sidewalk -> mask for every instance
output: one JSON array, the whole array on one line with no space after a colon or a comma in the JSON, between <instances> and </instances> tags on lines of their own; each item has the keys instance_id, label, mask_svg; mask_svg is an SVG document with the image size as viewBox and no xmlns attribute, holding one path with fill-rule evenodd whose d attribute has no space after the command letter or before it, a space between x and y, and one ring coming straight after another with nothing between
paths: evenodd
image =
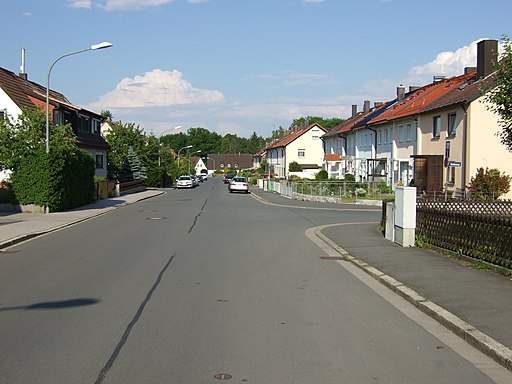
<instances>
[{"instance_id":1,"label":"sidewalk","mask_svg":"<svg viewBox=\"0 0 512 384\"><path fill-rule=\"evenodd\" d=\"M512 372L512 280L495 272L477 269L432 250L416 248L404 248L385 239L375 224L355 224L353 225L330 225L317 230L316 234L340 253L343 258L348 260L426 313L470 344ZM271 203L287 205L308 206L325 208L326 203L308 203L285 198L275 193L253 188L253 194ZM331 204L334 208L342 206Z\"/></svg>"},{"instance_id":2,"label":"sidewalk","mask_svg":"<svg viewBox=\"0 0 512 384\"><path fill-rule=\"evenodd\" d=\"M386 240L378 230L376 224L357 224L343 226L335 225L327 226L316 232L318 236L331 245L344 257L384 284L485 354L489 356L508 369L512 371L512 286L512 280L494 272L475 269L433 251L417 248L404 248ZM159 190L146 190L146 191L98 201L71 211L46 214L8 213L0 211L0 250L4 248L30 238L73 224L135 202L156 196L166 192ZM287 199L275 193L253 188L252 193L260 198L276 204L330 208L342 207L334 204L306 202Z\"/></svg>"},{"instance_id":3,"label":"sidewalk","mask_svg":"<svg viewBox=\"0 0 512 384\"><path fill-rule=\"evenodd\" d=\"M90 218L105 213L123 206L129 204L165 193L164 191L149 189L145 191L97 201L92 203L69 211L46 214L20 213L0 212L0 249L20 242L28 239Z\"/></svg>"}]
</instances>

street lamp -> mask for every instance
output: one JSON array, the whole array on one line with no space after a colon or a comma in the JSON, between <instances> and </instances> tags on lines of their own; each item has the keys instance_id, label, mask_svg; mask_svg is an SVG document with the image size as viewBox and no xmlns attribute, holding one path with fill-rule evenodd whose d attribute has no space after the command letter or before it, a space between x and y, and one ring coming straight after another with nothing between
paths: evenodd
<instances>
[{"instance_id":1,"label":"street lamp","mask_svg":"<svg viewBox=\"0 0 512 384\"><path fill-rule=\"evenodd\" d=\"M159 168L161 164L160 147L160 142L161 136L165 133L173 130L177 130L182 128L182 126L175 126L175 127L164 131L160 133L159 137L158 138L158 164Z\"/></svg>"},{"instance_id":2,"label":"street lamp","mask_svg":"<svg viewBox=\"0 0 512 384\"><path fill-rule=\"evenodd\" d=\"M191 174L191 162L190 158L192 154L189 154L189 174ZM202 151L200 150L197 151L193 153L199 153Z\"/></svg>"},{"instance_id":3,"label":"street lamp","mask_svg":"<svg viewBox=\"0 0 512 384\"><path fill-rule=\"evenodd\" d=\"M45 147L46 153L49 153L49 97L50 77L51 71L54 65L61 59L65 57L73 55L92 50L104 49L113 46L113 44L109 42L103 42L101 43L92 45L88 48L84 49L65 54L57 58L50 66L47 74L46 89L46 132Z\"/></svg>"},{"instance_id":4,"label":"street lamp","mask_svg":"<svg viewBox=\"0 0 512 384\"><path fill-rule=\"evenodd\" d=\"M180 161L179 163L180 158L180 154L181 150L186 149L192 148L193 146L194 145L189 145L184 147L183 147L178 150L177 162L178 166L178 171L179 173L180 165Z\"/></svg>"}]
</instances>

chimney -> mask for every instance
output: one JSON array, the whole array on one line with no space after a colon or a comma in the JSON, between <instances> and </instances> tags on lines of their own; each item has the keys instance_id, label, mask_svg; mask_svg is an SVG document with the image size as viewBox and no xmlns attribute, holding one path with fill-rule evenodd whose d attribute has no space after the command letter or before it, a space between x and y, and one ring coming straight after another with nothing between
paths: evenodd
<instances>
[{"instance_id":1,"label":"chimney","mask_svg":"<svg viewBox=\"0 0 512 384\"><path fill-rule=\"evenodd\" d=\"M409 92L413 92L418 90L422 87L418 85L413 85L415 86L409 86Z\"/></svg>"},{"instance_id":2,"label":"chimney","mask_svg":"<svg viewBox=\"0 0 512 384\"><path fill-rule=\"evenodd\" d=\"M27 80L28 80L28 76L25 71L25 50L26 49L22 48L21 55L21 63L19 77L24 79Z\"/></svg>"},{"instance_id":3,"label":"chimney","mask_svg":"<svg viewBox=\"0 0 512 384\"><path fill-rule=\"evenodd\" d=\"M397 100L400 101L404 99L405 97L405 87L401 85L397 87Z\"/></svg>"},{"instance_id":4,"label":"chimney","mask_svg":"<svg viewBox=\"0 0 512 384\"><path fill-rule=\"evenodd\" d=\"M352 117L355 117L357 114L357 105L352 105Z\"/></svg>"},{"instance_id":5,"label":"chimney","mask_svg":"<svg viewBox=\"0 0 512 384\"><path fill-rule=\"evenodd\" d=\"M477 79L482 79L490 74L495 71L496 65L498 61L498 40L481 40L477 45Z\"/></svg>"},{"instance_id":6,"label":"chimney","mask_svg":"<svg viewBox=\"0 0 512 384\"><path fill-rule=\"evenodd\" d=\"M365 114L369 113L370 109L370 100L365 100L363 106L363 110L364 114Z\"/></svg>"},{"instance_id":7,"label":"chimney","mask_svg":"<svg viewBox=\"0 0 512 384\"><path fill-rule=\"evenodd\" d=\"M374 102L374 108L378 108L382 106L384 103L382 102Z\"/></svg>"},{"instance_id":8,"label":"chimney","mask_svg":"<svg viewBox=\"0 0 512 384\"><path fill-rule=\"evenodd\" d=\"M464 73L465 75L470 73L477 72L477 67L465 67L464 69Z\"/></svg>"}]
</instances>

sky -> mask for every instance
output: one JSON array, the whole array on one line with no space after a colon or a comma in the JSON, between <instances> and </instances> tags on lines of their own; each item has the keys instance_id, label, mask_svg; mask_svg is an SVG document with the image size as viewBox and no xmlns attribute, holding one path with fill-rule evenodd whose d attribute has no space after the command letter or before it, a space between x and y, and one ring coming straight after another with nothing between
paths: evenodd
<instances>
[{"instance_id":1,"label":"sky","mask_svg":"<svg viewBox=\"0 0 512 384\"><path fill-rule=\"evenodd\" d=\"M512 36L511 26L512 1L505 0L270 0L10 0L3 3L0 30L3 37L0 66L15 73L20 72L21 50L25 49L25 70L30 80L45 85L50 65L61 56L106 41L114 44L110 48L80 53L61 58L50 71L50 88L62 93L74 104L98 113L108 109L115 120L138 125L148 134L176 133L173 128L181 125L183 130L199 127L224 135L229 133L248 138L254 133L265 138L280 127L288 128L294 119L304 116L349 118L354 104L361 110L366 99L374 102L394 100L397 86L427 85L436 76L455 76L463 73L465 67L476 66L476 43L483 39L501 39L503 35Z\"/></svg>"}]
</instances>

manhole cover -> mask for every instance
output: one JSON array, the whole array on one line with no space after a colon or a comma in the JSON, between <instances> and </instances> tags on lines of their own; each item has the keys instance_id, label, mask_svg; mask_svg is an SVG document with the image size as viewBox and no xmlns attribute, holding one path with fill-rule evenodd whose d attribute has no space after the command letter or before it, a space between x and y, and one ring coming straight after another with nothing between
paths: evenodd
<instances>
[{"instance_id":1,"label":"manhole cover","mask_svg":"<svg viewBox=\"0 0 512 384\"><path fill-rule=\"evenodd\" d=\"M233 377L229 374L225 373L219 373L214 376L215 379L222 380L228 380L232 378Z\"/></svg>"}]
</instances>

